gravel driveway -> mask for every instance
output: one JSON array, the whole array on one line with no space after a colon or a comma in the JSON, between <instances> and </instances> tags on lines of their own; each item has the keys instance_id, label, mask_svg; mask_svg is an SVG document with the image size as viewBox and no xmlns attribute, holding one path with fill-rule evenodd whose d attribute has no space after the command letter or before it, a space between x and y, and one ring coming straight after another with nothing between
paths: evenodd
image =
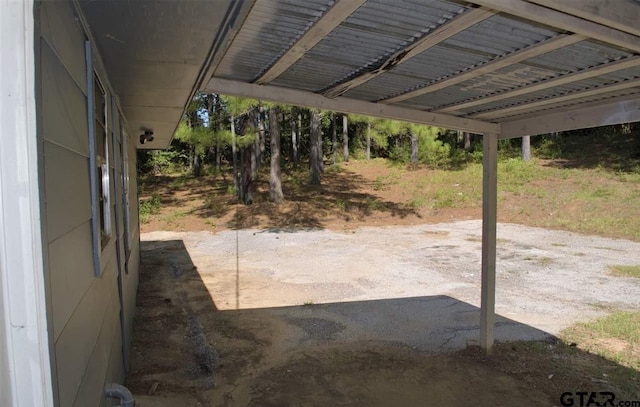
<instances>
[{"instance_id":1,"label":"gravel driveway","mask_svg":"<svg viewBox=\"0 0 640 407\"><path fill-rule=\"evenodd\" d=\"M366 227L347 232L324 230L250 230L226 231L215 234L204 232L151 232L142 235L143 250L154 250L154 241L183 240L193 265L180 259L172 265L179 274L181 268L195 265L218 310L258 309L287 328L286 346L334 341L378 340L404 343L423 350L442 350L459 348L478 337L480 291L481 221L474 220L410 227ZM640 265L640 243L502 223L498 227L498 246L496 310L499 315L496 331L496 339L539 339L559 331L577 321L597 317L615 309L640 309L640 279L611 276L610 265Z\"/></svg>"}]
</instances>

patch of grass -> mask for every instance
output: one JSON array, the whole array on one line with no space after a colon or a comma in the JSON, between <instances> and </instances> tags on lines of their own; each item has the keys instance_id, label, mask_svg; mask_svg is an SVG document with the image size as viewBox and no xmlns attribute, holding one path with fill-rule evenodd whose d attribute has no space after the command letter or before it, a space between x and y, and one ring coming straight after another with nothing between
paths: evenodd
<instances>
[{"instance_id":1,"label":"patch of grass","mask_svg":"<svg viewBox=\"0 0 640 407\"><path fill-rule=\"evenodd\" d=\"M424 208L427 204L427 200L424 196L420 195L416 195L418 196L414 196L408 203L408 206L414 209Z\"/></svg>"},{"instance_id":2,"label":"patch of grass","mask_svg":"<svg viewBox=\"0 0 640 407\"><path fill-rule=\"evenodd\" d=\"M389 189L389 186L398 184L401 178L401 174L398 169L392 168L389 174L384 176L377 176L374 182L373 187L375 191L385 190Z\"/></svg>"},{"instance_id":3,"label":"patch of grass","mask_svg":"<svg viewBox=\"0 0 640 407\"><path fill-rule=\"evenodd\" d=\"M553 263L554 261L554 259L550 257L541 257L537 259L537 263L540 265L545 266L547 266Z\"/></svg>"},{"instance_id":4,"label":"patch of grass","mask_svg":"<svg viewBox=\"0 0 640 407\"><path fill-rule=\"evenodd\" d=\"M164 221L171 225L178 225L182 219L186 217L187 213L183 211L175 210L168 214L164 217Z\"/></svg>"},{"instance_id":5,"label":"patch of grass","mask_svg":"<svg viewBox=\"0 0 640 407\"><path fill-rule=\"evenodd\" d=\"M620 276L640 278L640 265L631 265L633 266L625 265L615 265L609 267L610 271L615 275Z\"/></svg>"},{"instance_id":6,"label":"patch of grass","mask_svg":"<svg viewBox=\"0 0 640 407\"><path fill-rule=\"evenodd\" d=\"M633 312L619 311L605 317L589 322L579 323L565 330L561 333L563 340L575 343L582 349L614 361L618 364L638 370L640 366L640 312Z\"/></svg>"},{"instance_id":7,"label":"patch of grass","mask_svg":"<svg viewBox=\"0 0 640 407\"><path fill-rule=\"evenodd\" d=\"M181 175L177 177L170 183L170 188L175 189L180 188L184 188L188 183L188 178L190 178L186 175Z\"/></svg>"},{"instance_id":8,"label":"patch of grass","mask_svg":"<svg viewBox=\"0 0 640 407\"><path fill-rule=\"evenodd\" d=\"M145 200L140 200L139 208L139 212L140 218L141 223L148 223L150 219L151 215L156 215L159 211L161 206L161 202L160 198L158 194L153 194L149 199Z\"/></svg>"},{"instance_id":9,"label":"patch of grass","mask_svg":"<svg viewBox=\"0 0 640 407\"><path fill-rule=\"evenodd\" d=\"M434 209L451 208L457 208L465 206L469 203L470 199L464 192L453 189L442 189L444 190L439 190L435 193L433 205Z\"/></svg>"},{"instance_id":10,"label":"patch of grass","mask_svg":"<svg viewBox=\"0 0 640 407\"><path fill-rule=\"evenodd\" d=\"M364 208L366 212L369 212L381 209L385 206L377 199L368 196L364 198L363 203Z\"/></svg>"},{"instance_id":11,"label":"patch of grass","mask_svg":"<svg viewBox=\"0 0 640 407\"><path fill-rule=\"evenodd\" d=\"M314 301L312 300L305 300L303 304L303 306L310 306L314 305Z\"/></svg>"},{"instance_id":12,"label":"patch of grass","mask_svg":"<svg viewBox=\"0 0 640 407\"><path fill-rule=\"evenodd\" d=\"M567 244L559 243L551 243L551 246L560 247L565 247L569 246Z\"/></svg>"}]
</instances>

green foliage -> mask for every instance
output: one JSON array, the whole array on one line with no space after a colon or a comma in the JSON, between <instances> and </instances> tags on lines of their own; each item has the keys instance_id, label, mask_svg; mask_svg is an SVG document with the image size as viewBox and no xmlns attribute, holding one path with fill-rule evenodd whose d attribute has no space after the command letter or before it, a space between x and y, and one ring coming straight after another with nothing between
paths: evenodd
<instances>
[{"instance_id":1,"label":"green foliage","mask_svg":"<svg viewBox=\"0 0 640 407\"><path fill-rule=\"evenodd\" d=\"M151 215L157 214L160 210L161 204L160 198L158 194L153 194L149 199L140 201L139 211L140 219L141 223L147 223L150 219Z\"/></svg>"},{"instance_id":2,"label":"green foliage","mask_svg":"<svg viewBox=\"0 0 640 407\"><path fill-rule=\"evenodd\" d=\"M141 151L138 154L138 167L142 174L166 174L173 173L177 171L182 171L187 160L185 152L173 149L165 150Z\"/></svg>"}]
</instances>

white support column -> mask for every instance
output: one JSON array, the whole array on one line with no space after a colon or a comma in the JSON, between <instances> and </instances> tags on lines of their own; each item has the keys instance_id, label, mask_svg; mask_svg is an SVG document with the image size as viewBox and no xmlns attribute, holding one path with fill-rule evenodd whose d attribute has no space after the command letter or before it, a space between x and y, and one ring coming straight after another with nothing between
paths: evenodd
<instances>
[{"instance_id":1,"label":"white support column","mask_svg":"<svg viewBox=\"0 0 640 407\"><path fill-rule=\"evenodd\" d=\"M498 135L489 133L483 135L483 212L482 235L482 261L481 294L480 341L480 346L487 354L491 352L494 340L495 308L496 255L497 195L497 145Z\"/></svg>"}]
</instances>

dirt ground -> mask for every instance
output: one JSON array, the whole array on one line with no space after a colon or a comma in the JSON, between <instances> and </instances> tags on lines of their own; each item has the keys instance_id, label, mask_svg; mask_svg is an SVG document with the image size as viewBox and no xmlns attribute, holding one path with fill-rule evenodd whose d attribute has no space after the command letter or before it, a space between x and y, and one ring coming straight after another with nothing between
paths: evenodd
<instances>
[{"instance_id":1,"label":"dirt ground","mask_svg":"<svg viewBox=\"0 0 640 407\"><path fill-rule=\"evenodd\" d=\"M162 212L142 226L142 270L127 385L134 393L138 406L439 406L560 406L563 392L614 392L618 400L640 400L639 372L582 350L580 344L562 342L556 335L575 321L596 317L615 309L639 309L640 281L609 275L609 264L640 264L640 243L504 224L498 230L498 288L496 337L500 340L488 358L477 348L479 304L480 205L474 201L459 209L403 206L402 185L380 185L376 181L388 176L388 169L356 163L359 178L330 173L324 179L331 189L285 189L285 195L301 197L277 207L261 199L265 185L258 186L258 203L248 208L234 206L224 184L198 185L160 177L151 190L161 192ZM500 212L503 223L523 216L518 195L504 195ZM524 215L534 217L548 210L542 204ZM408 172L406 182L419 182L420 174Z\"/></svg>"},{"instance_id":2,"label":"dirt ground","mask_svg":"<svg viewBox=\"0 0 640 407\"><path fill-rule=\"evenodd\" d=\"M465 221L447 224L358 229L350 233L327 231L239 230L212 234L208 232L154 232L143 235L141 282L128 385L135 394L139 406L359 406L468 405L471 398L479 406L557 406L564 391L614 391L619 398L640 397L624 391L637 380L638 372L560 342L553 334L579 319L601 315L611 308L639 309L640 281L610 276L605 265L618 263L621 253L636 261L640 243L541 230L515 225L500 225L501 247L499 258L496 337L502 341L487 359L473 343L478 336L479 260L479 221ZM598 289L586 289L590 280L598 281Z\"/></svg>"}]
</instances>

